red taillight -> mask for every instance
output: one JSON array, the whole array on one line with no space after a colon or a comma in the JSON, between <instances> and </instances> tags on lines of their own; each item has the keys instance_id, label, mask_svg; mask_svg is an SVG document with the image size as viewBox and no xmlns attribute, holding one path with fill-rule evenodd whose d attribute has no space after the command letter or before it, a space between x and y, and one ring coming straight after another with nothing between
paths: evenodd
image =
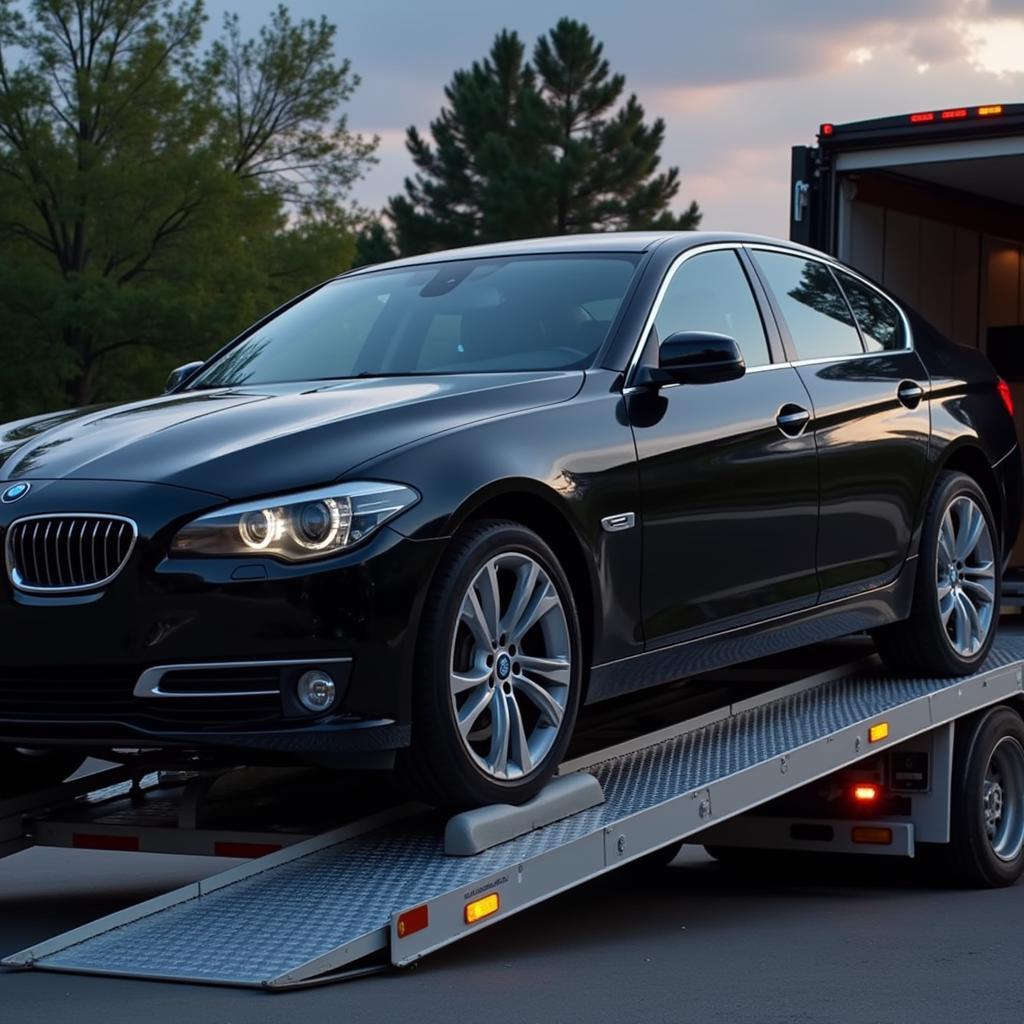
<instances>
[{"instance_id":1,"label":"red taillight","mask_svg":"<svg viewBox=\"0 0 1024 1024\"><path fill-rule=\"evenodd\" d=\"M1004 405L1012 418L1014 414L1014 407L1013 400L1009 384L1000 378L997 383L997 388Z\"/></svg>"}]
</instances>

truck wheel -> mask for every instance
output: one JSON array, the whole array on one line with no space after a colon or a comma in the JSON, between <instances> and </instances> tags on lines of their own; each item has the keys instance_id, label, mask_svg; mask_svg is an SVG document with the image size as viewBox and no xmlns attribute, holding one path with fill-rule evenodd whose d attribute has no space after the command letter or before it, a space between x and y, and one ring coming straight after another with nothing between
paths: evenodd
<instances>
[{"instance_id":1,"label":"truck wheel","mask_svg":"<svg viewBox=\"0 0 1024 1024\"><path fill-rule=\"evenodd\" d=\"M1014 710L1004 706L994 708L957 725L954 752L951 830L951 840L948 852L950 873L954 881L974 887L990 888L1011 885L1024 874L1024 722Z\"/></svg>"},{"instance_id":2,"label":"truck wheel","mask_svg":"<svg viewBox=\"0 0 1024 1024\"><path fill-rule=\"evenodd\" d=\"M942 472L930 499L923 524L911 613L908 619L873 631L876 647L888 667L896 672L941 676L970 675L985 661L994 640L1001 590L1000 557L998 535L988 500L976 482L961 472Z\"/></svg>"},{"instance_id":3,"label":"truck wheel","mask_svg":"<svg viewBox=\"0 0 1024 1024\"><path fill-rule=\"evenodd\" d=\"M431 803L454 808L500 803L521 803L538 793L565 753L575 721L582 683L582 647L578 615L570 585L554 553L536 533L509 521L485 521L473 524L456 537L433 582L424 613L418 650L418 671L413 680L413 730L410 756L414 784Z\"/></svg>"},{"instance_id":4,"label":"truck wheel","mask_svg":"<svg viewBox=\"0 0 1024 1024\"><path fill-rule=\"evenodd\" d=\"M0 747L0 797L13 797L59 785L81 767L85 759L83 755L73 750L62 750L9 747Z\"/></svg>"}]
</instances>

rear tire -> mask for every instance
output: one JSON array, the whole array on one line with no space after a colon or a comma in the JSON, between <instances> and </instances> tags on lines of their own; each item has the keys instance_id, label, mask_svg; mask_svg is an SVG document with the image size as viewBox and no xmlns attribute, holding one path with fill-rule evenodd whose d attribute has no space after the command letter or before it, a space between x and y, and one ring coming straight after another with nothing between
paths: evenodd
<instances>
[{"instance_id":1,"label":"rear tire","mask_svg":"<svg viewBox=\"0 0 1024 1024\"><path fill-rule=\"evenodd\" d=\"M977 670L986 659L994 640L1001 590L1001 557L995 520L985 494L973 479L960 472L942 472L929 500L923 524L910 616L905 620L873 631L877 650L889 669L899 673L942 677L968 675Z\"/></svg>"},{"instance_id":2,"label":"rear tire","mask_svg":"<svg viewBox=\"0 0 1024 1024\"><path fill-rule=\"evenodd\" d=\"M571 587L554 553L536 533L512 522L488 520L469 525L456 536L430 588L422 622L413 689L413 734L408 759L415 787L431 803L454 809L498 803L520 804L538 793L563 757L574 726L582 687L583 657L579 619Z\"/></svg>"},{"instance_id":3,"label":"rear tire","mask_svg":"<svg viewBox=\"0 0 1024 1024\"><path fill-rule=\"evenodd\" d=\"M0 797L7 798L47 789L58 785L76 772L84 762L84 756L76 751L55 749L41 750L13 747L0 747Z\"/></svg>"}]
</instances>

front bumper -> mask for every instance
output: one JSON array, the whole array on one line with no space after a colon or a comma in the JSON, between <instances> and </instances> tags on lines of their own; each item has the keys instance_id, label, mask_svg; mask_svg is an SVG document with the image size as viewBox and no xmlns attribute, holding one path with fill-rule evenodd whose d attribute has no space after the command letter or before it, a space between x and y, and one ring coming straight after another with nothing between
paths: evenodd
<instances>
[{"instance_id":1,"label":"front bumper","mask_svg":"<svg viewBox=\"0 0 1024 1024\"><path fill-rule=\"evenodd\" d=\"M0 742L39 744L72 743L91 748L133 746L244 749L311 759L388 750L409 744L409 691L417 627L425 590L445 541L411 541L386 526L357 550L319 563L291 566L268 559L168 559L169 540L184 521L220 503L211 495L155 485L60 481L33 487L31 499L1 509L0 529L23 515L62 512L112 512L131 517L139 524L139 541L126 568L104 590L78 595L26 595L14 589L5 572L0 580ZM256 662L315 663L319 660L347 663L338 701L330 711L316 717L303 713L287 692L295 673L282 670L279 696L135 696L139 677L158 666Z\"/></svg>"}]
</instances>

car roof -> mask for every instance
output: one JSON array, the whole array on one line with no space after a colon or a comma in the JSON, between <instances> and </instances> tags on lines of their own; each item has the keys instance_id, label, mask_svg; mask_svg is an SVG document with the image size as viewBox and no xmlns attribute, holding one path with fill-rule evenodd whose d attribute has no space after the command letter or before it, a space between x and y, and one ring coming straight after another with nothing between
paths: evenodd
<instances>
[{"instance_id":1,"label":"car roof","mask_svg":"<svg viewBox=\"0 0 1024 1024\"><path fill-rule=\"evenodd\" d=\"M776 245L826 258L825 254L790 241L756 234L703 231L649 231L645 232L613 232L563 235L477 245L423 254L360 268L349 272L353 274L446 261L518 255L537 255L559 253L642 253L668 242L680 252L693 247L712 243L733 242Z\"/></svg>"}]
</instances>

